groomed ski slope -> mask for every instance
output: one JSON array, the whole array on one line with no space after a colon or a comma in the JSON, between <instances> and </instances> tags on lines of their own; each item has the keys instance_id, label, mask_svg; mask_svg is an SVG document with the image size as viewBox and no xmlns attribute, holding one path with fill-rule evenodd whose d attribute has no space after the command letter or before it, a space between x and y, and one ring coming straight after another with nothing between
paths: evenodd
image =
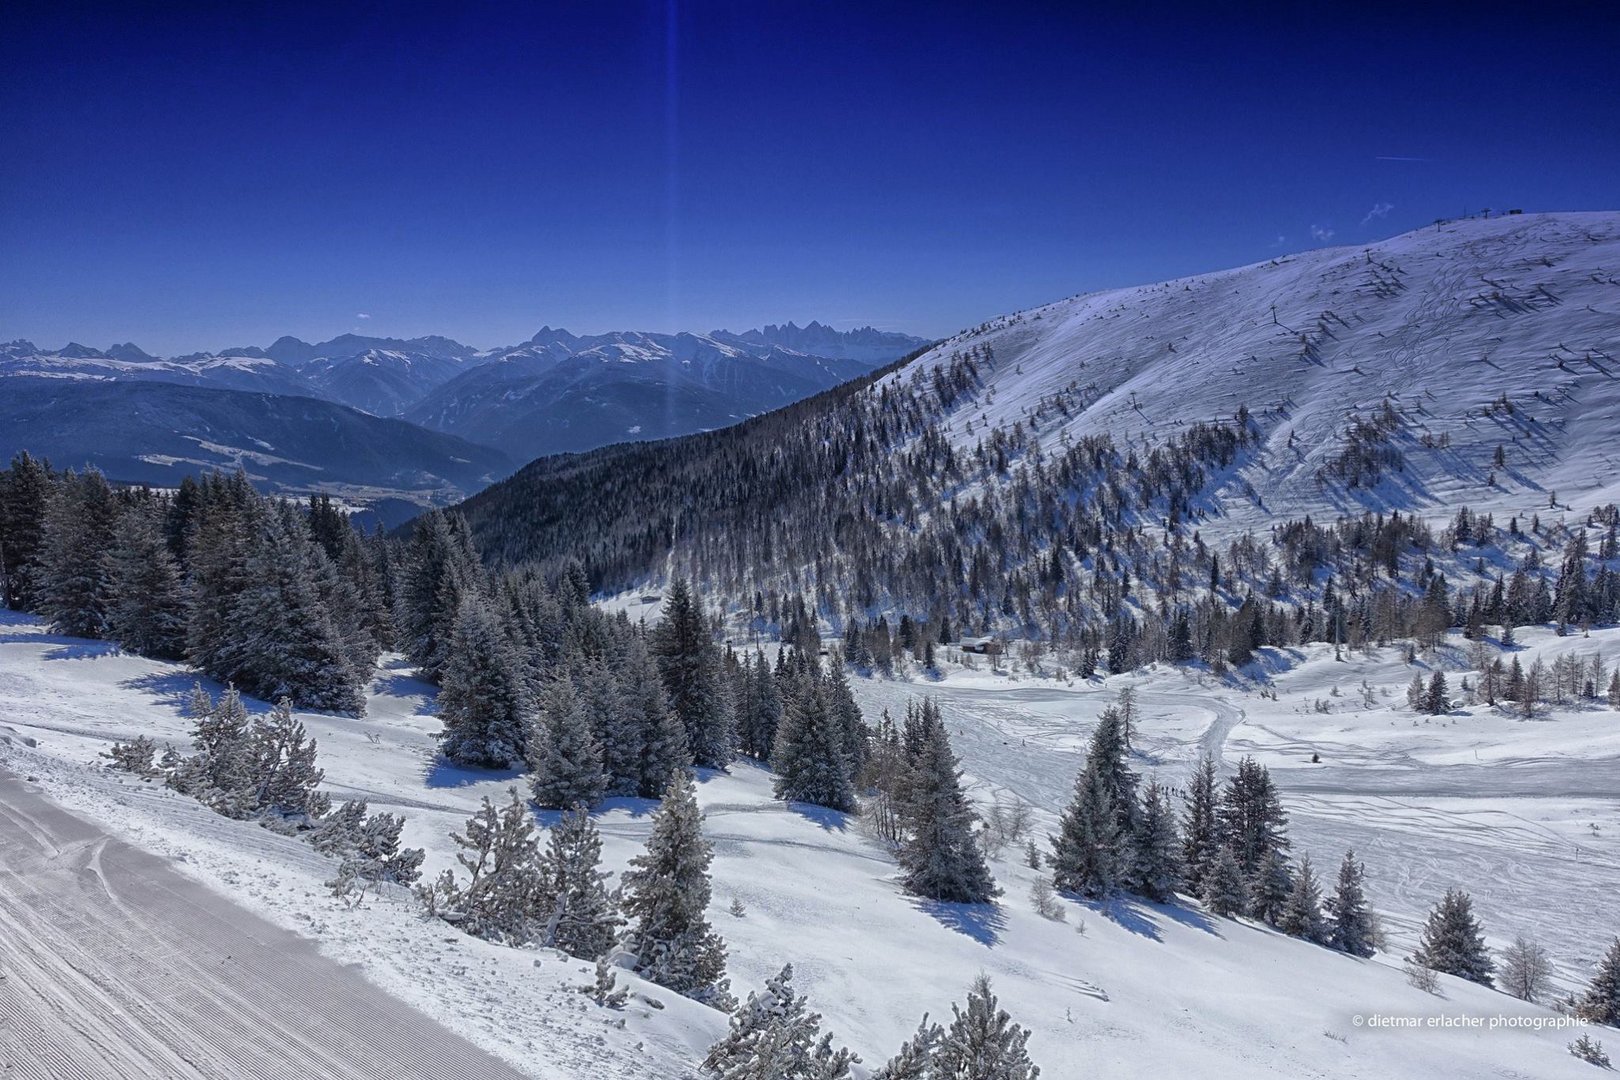
<instances>
[{"instance_id":1,"label":"groomed ski slope","mask_svg":"<svg viewBox=\"0 0 1620 1080\"><path fill-rule=\"evenodd\" d=\"M1410 988L1398 968L1416 919L1448 883L1473 890L1493 943L1532 928L1576 976L1610 936L1619 816L1613 795L1561 789L1560 766L1617 761L1616 714L1592 712L1534 724L1459 716L1453 733L1416 729L1394 704L1409 674L1397 660L1334 665L1330 655L1309 654L1274 676L1278 701L1171 672L1135 679L1145 709L1139 770L1179 776L1205 749L1265 755L1294 814L1293 837L1329 876L1346 839L1366 852L1371 893L1391 930L1393 952L1363 962L1241 922L1209 919L1194 906L1065 904L1065 922L1040 919L1026 899L1035 874L1011 848L993 863L1006 894L996 907L967 909L921 902L899 892L893 860L850 819L772 801L769 775L751 764L704 777L699 789L716 854L711 919L730 944L733 988L746 993L787 961L829 1027L875 1067L912 1031L923 1011L945 1020L977 972L989 973L1005 1007L1034 1031L1029 1047L1048 1078L1591 1077L1590 1068L1564 1052L1572 1031L1489 1028L1493 1016L1552 1023L1552 1011L1443 977L1443 999ZM622 1014L599 1008L572 988L589 981L587 965L548 952L488 946L421 917L401 897L386 897L349 911L321 888L332 866L304 845L213 815L178 795L104 770L95 758L110 740L142 733L183 742L181 698L192 677L176 666L117 654L105 644L53 637L28 617L5 615L0 650L0 764L34 778L48 796L282 927L313 939L321 951L524 1071L548 1079L690 1076L724 1017L632 979L640 994ZM975 796L1035 802L1040 834L1064 799L1092 720L1118 687L1011 679L979 669L931 686L856 681L868 711L926 690L939 695ZM431 694L396 664L378 674L365 720L305 714L334 798L361 796L407 816L406 843L427 847L429 876L452 863L451 834L485 795L498 798L520 777L458 771L435 760ZM597 813L609 869L619 870L645 839L651 803L616 799ZM1553 791L1476 789L1454 772L1472 748L1481 752L1483 785L1528 757ZM1362 677L1391 688L1391 700L1324 716L1298 707ZM1483 1028L1398 1030L1356 1026L1356 1015L1479 1016ZM1434 777L1444 793L1357 793L1352 776ZM1321 746L1324 766L1298 764L1304 746ZM1518 862L1522 872L1498 881L1495 859ZM1616 635L1594 635L1587 646L1620 644Z\"/></svg>"},{"instance_id":2,"label":"groomed ski slope","mask_svg":"<svg viewBox=\"0 0 1620 1080\"><path fill-rule=\"evenodd\" d=\"M1266 529L1277 519L1395 509L1448 518L1460 504L1501 515L1547 513L1552 499L1581 511L1620 497L1620 211L1511 215L1446 222L1372 244L1311 250L1240 268L1147 285L1086 294L998 318L956 335L888 378L902 381L968 351L989 348L995 360L982 385L946 422L952 441L969 448L991 427L1021 422L1047 443L1106 432L1119 445L1164 441L1193 422L1226 419L1247 406L1264 439L1262 447L1224 477L1200 526L1208 536ZM1387 397L1406 422L1395 441L1407 468L1370 487L1318 486L1315 475L1341 448L1350 415L1369 416ZM1064 397L1070 414L1033 417L1043 398ZM1486 410L1505 393L1514 411ZM1492 466L1497 445L1505 447L1506 467Z\"/></svg>"}]
</instances>

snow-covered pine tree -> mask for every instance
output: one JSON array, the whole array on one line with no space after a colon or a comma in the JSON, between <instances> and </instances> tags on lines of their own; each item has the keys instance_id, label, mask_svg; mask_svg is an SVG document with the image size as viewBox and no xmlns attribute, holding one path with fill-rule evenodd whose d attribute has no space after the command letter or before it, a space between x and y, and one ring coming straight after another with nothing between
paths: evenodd
<instances>
[{"instance_id":1,"label":"snow-covered pine tree","mask_svg":"<svg viewBox=\"0 0 1620 1080\"><path fill-rule=\"evenodd\" d=\"M397 599L400 645L425 679L437 680L446 657L459 609L463 581L477 575L477 560L471 548L467 527L463 520L435 508L417 519L405 553Z\"/></svg>"},{"instance_id":2,"label":"snow-covered pine tree","mask_svg":"<svg viewBox=\"0 0 1620 1080\"><path fill-rule=\"evenodd\" d=\"M896 1055L873 1074L871 1080L934 1080L933 1064L938 1047L944 1036L944 1030L939 1024L930 1024L926 1013L912 1038L902 1045Z\"/></svg>"},{"instance_id":3,"label":"snow-covered pine tree","mask_svg":"<svg viewBox=\"0 0 1620 1080\"><path fill-rule=\"evenodd\" d=\"M742 752L759 760L768 758L774 746L777 728L782 718L784 706L774 675L762 652L756 649L753 658L744 663L744 678L747 684L747 691L739 706L738 724Z\"/></svg>"},{"instance_id":4,"label":"snow-covered pine tree","mask_svg":"<svg viewBox=\"0 0 1620 1080\"><path fill-rule=\"evenodd\" d=\"M843 740L844 752L850 764L851 776L857 776L865 766L868 750L868 729L860 709L856 702L843 665L834 663L825 675L824 684L827 708Z\"/></svg>"},{"instance_id":5,"label":"snow-covered pine tree","mask_svg":"<svg viewBox=\"0 0 1620 1080\"><path fill-rule=\"evenodd\" d=\"M1428 917L1418 948L1411 957L1413 961L1429 969L1491 986L1494 966L1484 942L1482 931L1473 914L1471 900L1467 893L1453 888L1447 892Z\"/></svg>"},{"instance_id":6,"label":"snow-covered pine tree","mask_svg":"<svg viewBox=\"0 0 1620 1080\"><path fill-rule=\"evenodd\" d=\"M585 659L574 668L573 679L580 698L580 706L590 723L601 754L604 783L603 796L634 796L639 793L641 761L643 756L645 732L642 718L627 699L620 681L605 658Z\"/></svg>"},{"instance_id":7,"label":"snow-covered pine tree","mask_svg":"<svg viewBox=\"0 0 1620 1080\"><path fill-rule=\"evenodd\" d=\"M1154 779L1144 791L1132 851L1132 857L1125 884L1130 891L1158 903L1170 902L1180 884L1181 841L1167 790Z\"/></svg>"},{"instance_id":8,"label":"snow-covered pine tree","mask_svg":"<svg viewBox=\"0 0 1620 1080\"><path fill-rule=\"evenodd\" d=\"M1592 981L1577 1003L1577 1014L1588 1022L1620 1027L1620 937L1616 937L1600 963Z\"/></svg>"},{"instance_id":9,"label":"snow-covered pine tree","mask_svg":"<svg viewBox=\"0 0 1620 1080\"><path fill-rule=\"evenodd\" d=\"M563 814L550 831L544 863L545 880L543 905L549 912L545 942L581 959L594 959L608 953L614 945L618 928L623 924L614 899L603 885L609 875L600 870L601 839L585 808L576 807Z\"/></svg>"},{"instance_id":10,"label":"snow-covered pine tree","mask_svg":"<svg viewBox=\"0 0 1620 1080\"><path fill-rule=\"evenodd\" d=\"M456 859L471 875L463 886L447 870L435 887L434 908L470 934L501 943L522 945L535 939L544 930L550 911L544 907L545 871L529 807L513 787L508 803L499 810L486 795L480 808L468 821L463 834L452 834L452 840L461 848Z\"/></svg>"},{"instance_id":11,"label":"snow-covered pine tree","mask_svg":"<svg viewBox=\"0 0 1620 1080\"><path fill-rule=\"evenodd\" d=\"M1128 850L1124 850L1113 815L1110 795L1103 777L1088 766L1080 772L1073 798L1062 816L1058 834L1052 838L1053 850L1049 860L1056 889L1093 898L1105 897L1117 887L1130 861Z\"/></svg>"},{"instance_id":12,"label":"snow-covered pine tree","mask_svg":"<svg viewBox=\"0 0 1620 1080\"><path fill-rule=\"evenodd\" d=\"M927 724L917 756L910 769L901 810L905 835L898 854L906 889L914 894L936 900L963 903L985 903L1000 894L973 834L974 814L961 788L959 767L943 723Z\"/></svg>"},{"instance_id":13,"label":"snow-covered pine tree","mask_svg":"<svg viewBox=\"0 0 1620 1080\"><path fill-rule=\"evenodd\" d=\"M1012 1021L1009 1014L999 1007L987 976L981 974L975 980L968 996L966 1011L952 1005L954 1019L942 1036L935 1052L930 1075L940 1080L962 1078L974 1080L1035 1080L1041 1070L1030 1060L1026 1046L1030 1032Z\"/></svg>"},{"instance_id":14,"label":"snow-covered pine tree","mask_svg":"<svg viewBox=\"0 0 1620 1080\"><path fill-rule=\"evenodd\" d=\"M814 680L789 702L777 731L771 758L772 768L779 774L773 785L776 797L783 800L811 803L846 812L855 810L854 770L848 754L845 734L832 710L829 689L824 680Z\"/></svg>"},{"instance_id":15,"label":"snow-covered pine tree","mask_svg":"<svg viewBox=\"0 0 1620 1080\"><path fill-rule=\"evenodd\" d=\"M558 677L542 692L539 714L527 741L533 797L539 806L555 809L580 805L588 807L599 801L607 784L602 764L602 750L571 679Z\"/></svg>"},{"instance_id":16,"label":"snow-covered pine tree","mask_svg":"<svg viewBox=\"0 0 1620 1080\"><path fill-rule=\"evenodd\" d=\"M622 695L629 719L642 731L639 788L638 794L645 798L660 798L677 774L689 768L692 763L683 722L669 707L656 662L643 635L637 632L627 644L621 681Z\"/></svg>"},{"instance_id":17,"label":"snow-covered pine tree","mask_svg":"<svg viewBox=\"0 0 1620 1080\"><path fill-rule=\"evenodd\" d=\"M50 466L23 451L13 458L9 468L0 472L0 601L13 610L34 611L40 609L38 595L43 526L47 507L56 480Z\"/></svg>"},{"instance_id":18,"label":"snow-covered pine tree","mask_svg":"<svg viewBox=\"0 0 1620 1080\"><path fill-rule=\"evenodd\" d=\"M248 745L252 761L253 789L250 805L255 813L299 823L309 823L323 815L329 807L328 798L318 790L325 773L316 766L316 743L309 739L304 725L293 716L291 701L284 697L275 704L267 715L256 717L250 725Z\"/></svg>"},{"instance_id":19,"label":"snow-covered pine tree","mask_svg":"<svg viewBox=\"0 0 1620 1080\"><path fill-rule=\"evenodd\" d=\"M792 965L786 965L777 976L769 980L763 993L750 992L747 999L732 1012L729 1033L711 1047L702 1065L703 1072L722 1080L848 1080L851 1064L860 1060L847 1049L833 1049L831 1033L820 1033L821 1015L808 1011L805 996L795 994L791 985Z\"/></svg>"},{"instance_id":20,"label":"snow-covered pine tree","mask_svg":"<svg viewBox=\"0 0 1620 1080\"><path fill-rule=\"evenodd\" d=\"M39 609L57 633L80 637L103 637L108 619L115 601L114 582L109 556L115 548L118 510L115 498L104 476L93 468L80 473L69 472L58 480L45 507L36 579Z\"/></svg>"},{"instance_id":21,"label":"snow-covered pine tree","mask_svg":"<svg viewBox=\"0 0 1620 1080\"><path fill-rule=\"evenodd\" d=\"M222 814L235 817L249 817L253 809L251 794L254 782L248 715L237 691L230 686L215 703L198 684L193 690L188 707L195 720L192 733L195 755L182 760L169 775L170 786L203 802Z\"/></svg>"},{"instance_id":22,"label":"snow-covered pine tree","mask_svg":"<svg viewBox=\"0 0 1620 1080\"><path fill-rule=\"evenodd\" d=\"M1246 886L1240 865L1230 847L1222 847L1215 860L1206 873L1201 894L1202 899L1212 914L1222 917L1231 917L1243 912L1248 900Z\"/></svg>"},{"instance_id":23,"label":"snow-covered pine tree","mask_svg":"<svg viewBox=\"0 0 1620 1080\"><path fill-rule=\"evenodd\" d=\"M1249 756L1240 762L1236 772L1229 780L1217 812L1218 834L1223 845L1230 847L1243 872L1246 884L1254 882L1272 854L1283 855L1289 846L1285 831L1287 818L1268 770Z\"/></svg>"},{"instance_id":24,"label":"snow-covered pine tree","mask_svg":"<svg viewBox=\"0 0 1620 1080\"><path fill-rule=\"evenodd\" d=\"M1309 854L1305 854L1301 859L1293 878L1292 887L1284 904L1278 926L1284 933L1316 943L1325 943L1328 937L1328 926L1323 914L1320 890Z\"/></svg>"},{"instance_id":25,"label":"snow-covered pine tree","mask_svg":"<svg viewBox=\"0 0 1620 1080\"><path fill-rule=\"evenodd\" d=\"M1552 971L1545 948L1519 934L1510 945L1501 952L1500 989L1522 1000L1535 1002L1545 990Z\"/></svg>"},{"instance_id":26,"label":"snow-covered pine tree","mask_svg":"<svg viewBox=\"0 0 1620 1080\"><path fill-rule=\"evenodd\" d=\"M1246 881L1247 892L1246 915L1276 927L1280 922L1283 912L1293 888L1293 881L1287 864L1280 851L1272 847L1266 854L1260 866L1252 877Z\"/></svg>"},{"instance_id":27,"label":"snow-covered pine tree","mask_svg":"<svg viewBox=\"0 0 1620 1080\"><path fill-rule=\"evenodd\" d=\"M363 800L348 800L323 817L309 839L316 850L340 859L339 875L328 885L340 896L352 895L357 889L362 896L367 887L382 883L408 886L418 880L425 853L422 849L402 849L399 844L405 818L382 812L368 816L368 804Z\"/></svg>"},{"instance_id":28,"label":"snow-covered pine tree","mask_svg":"<svg viewBox=\"0 0 1620 1080\"><path fill-rule=\"evenodd\" d=\"M1213 758L1205 757L1194 774L1187 796L1183 820L1182 872L1187 890L1194 894L1201 894L1204 878L1218 855L1221 847L1218 830L1216 784L1217 769Z\"/></svg>"},{"instance_id":29,"label":"snow-covered pine tree","mask_svg":"<svg viewBox=\"0 0 1620 1080\"><path fill-rule=\"evenodd\" d=\"M737 742L733 704L723 668L721 651L713 640L698 600L684 580L678 579L671 584L662 622L653 631L652 648L672 710L684 725L692 761L701 767L724 768L734 758Z\"/></svg>"},{"instance_id":30,"label":"snow-covered pine tree","mask_svg":"<svg viewBox=\"0 0 1620 1080\"><path fill-rule=\"evenodd\" d=\"M487 601L479 593L465 596L446 645L440 667L439 717L445 728L441 736L443 751L454 762L481 767L500 768L516 767L524 758L533 705L514 646Z\"/></svg>"},{"instance_id":31,"label":"snow-covered pine tree","mask_svg":"<svg viewBox=\"0 0 1620 1080\"><path fill-rule=\"evenodd\" d=\"M117 540L108 556L113 601L107 614L106 634L126 651L163 659L181 659L185 653L189 598L181 568L171 553L161 522L162 503L151 501L128 505L118 516L115 531Z\"/></svg>"},{"instance_id":32,"label":"snow-covered pine tree","mask_svg":"<svg viewBox=\"0 0 1620 1080\"><path fill-rule=\"evenodd\" d=\"M622 877L624 893L622 906L629 923L619 945L633 968L644 977L685 996L720 1008L730 1004L729 986L725 976L726 945L709 924L706 913L711 894L709 871L712 849L701 833L702 815L697 804L695 783L689 772L677 771L652 818L652 829L644 852L633 858Z\"/></svg>"},{"instance_id":33,"label":"snow-covered pine tree","mask_svg":"<svg viewBox=\"0 0 1620 1080\"><path fill-rule=\"evenodd\" d=\"M1359 957L1371 957L1375 951L1372 918L1366 900L1364 883L1365 867L1355 859L1354 851L1347 851L1341 863L1335 891L1325 904L1332 921L1327 943L1334 949Z\"/></svg>"}]
</instances>

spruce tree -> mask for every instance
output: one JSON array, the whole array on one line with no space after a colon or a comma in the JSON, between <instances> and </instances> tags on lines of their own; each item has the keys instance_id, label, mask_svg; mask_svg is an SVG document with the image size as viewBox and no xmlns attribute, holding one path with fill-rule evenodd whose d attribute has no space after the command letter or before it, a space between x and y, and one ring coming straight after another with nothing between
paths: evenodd
<instances>
[{"instance_id":1,"label":"spruce tree","mask_svg":"<svg viewBox=\"0 0 1620 1080\"><path fill-rule=\"evenodd\" d=\"M1620 936L1611 945L1600 964L1591 983L1577 1004L1577 1014L1588 1022L1620 1027Z\"/></svg>"},{"instance_id":2,"label":"spruce tree","mask_svg":"<svg viewBox=\"0 0 1620 1080\"><path fill-rule=\"evenodd\" d=\"M961 775L943 723L929 724L909 775L901 811L905 836L898 854L905 888L914 894L936 900L961 903L985 903L1000 894L972 832L975 817L960 786Z\"/></svg>"},{"instance_id":3,"label":"spruce tree","mask_svg":"<svg viewBox=\"0 0 1620 1080\"><path fill-rule=\"evenodd\" d=\"M742 752L759 760L768 759L774 745L778 726L782 718L784 706L775 678L761 651L756 650L752 659L744 664L744 678L747 688L739 703L738 722Z\"/></svg>"},{"instance_id":4,"label":"spruce tree","mask_svg":"<svg viewBox=\"0 0 1620 1080\"><path fill-rule=\"evenodd\" d=\"M1334 949L1359 957L1371 957L1375 951L1372 918L1368 908L1364 888L1365 867L1355 859L1353 851L1347 851L1341 863L1335 892L1325 905L1332 922L1327 943Z\"/></svg>"},{"instance_id":5,"label":"spruce tree","mask_svg":"<svg viewBox=\"0 0 1620 1080\"><path fill-rule=\"evenodd\" d=\"M581 959L594 959L609 953L615 942L617 930L622 924L615 901L603 885L608 875L600 871L601 839L587 812L581 806L564 813L550 831L544 863L543 909L549 911L545 942Z\"/></svg>"},{"instance_id":6,"label":"spruce tree","mask_svg":"<svg viewBox=\"0 0 1620 1080\"><path fill-rule=\"evenodd\" d=\"M582 805L588 807L598 802L607 785L602 763L602 750L571 680L560 676L542 694L542 703L536 724L527 741L533 797L538 805L553 809Z\"/></svg>"},{"instance_id":7,"label":"spruce tree","mask_svg":"<svg viewBox=\"0 0 1620 1080\"><path fill-rule=\"evenodd\" d=\"M309 822L325 813L330 803L318 789L325 773L316 766L316 743L309 739L303 724L294 717L290 700L284 697L277 702L267 715L257 717L250 725L247 743L252 762L253 786L251 804L254 812L264 815Z\"/></svg>"},{"instance_id":8,"label":"spruce tree","mask_svg":"<svg viewBox=\"0 0 1620 1080\"><path fill-rule=\"evenodd\" d=\"M1325 943L1328 937L1328 926L1323 915L1320 888L1315 876L1310 856L1306 854L1302 858L1293 878L1292 887L1283 906L1278 926L1284 933L1316 943Z\"/></svg>"},{"instance_id":9,"label":"spruce tree","mask_svg":"<svg viewBox=\"0 0 1620 1080\"><path fill-rule=\"evenodd\" d=\"M653 633L652 648L671 707L684 726L692 761L701 767L725 768L736 752L735 718L729 685L725 678L721 652L713 640L698 602L685 581L678 579L671 585L662 621Z\"/></svg>"},{"instance_id":10,"label":"spruce tree","mask_svg":"<svg viewBox=\"0 0 1620 1080\"><path fill-rule=\"evenodd\" d=\"M49 465L22 451L14 457L9 468L0 473L0 587L0 599L12 610L35 611L39 606L39 579L43 527L55 480Z\"/></svg>"},{"instance_id":11,"label":"spruce tree","mask_svg":"<svg viewBox=\"0 0 1620 1080\"><path fill-rule=\"evenodd\" d=\"M627 698L620 678L615 675L606 658L584 660L575 667L573 678L580 698L580 706L589 720L596 740L601 749L605 796L636 796L640 789L640 776L646 733L643 719Z\"/></svg>"},{"instance_id":12,"label":"spruce tree","mask_svg":"<svg viewBox=\"0 0 1620 1080\"><path fill-rule=\"evenodd\" d=\"M692 762L684 724L669 706L656 664L642 635L637 634L628 642L621 682L621 690L629 722L634 724L642 731L639 770L639 795L645 798L660 798L677 774L689 768Z\"/></svg>"},{"instance_id":13,"label":"spruce tree","mask_svg":"<svg viewBox=\"0 0 1620 1080\"><path fill-rule=\"evenodd\" d=\"M630 922L619 944L635 969L646 978L683 995L718 1007L731 1000L725 973L726 945L706 920L711 891L709 872L713 852L701 832L702 815L697 804L694 779L684 770L676 773L652 819L652 830L643 853L633 858L622 878L624 890L623 911Z\"/></svg>"},{"instance_id":14,"label":"spruce tree","mask_svg":"<svg viewBox=\"0 0 1620 1080\"><path fill-rule=\"evenodd\" d=\"M1035 1080L1041 1071L1030 1059L1026 1047L1030 1032L1012 1021L1007 1011L999 1008L987 976L979 975L969 992L966 1011L952 1005L954 1019L941 1038L934 1056L931 1075L940 1079L971 1078L975 1080Z\"/></svg>"},{"instance_id":15,"label":"spruce tree","mask_svg":"<svg viewBox=\"0 0 1620 1080\"><path fill-rule=\"evenodd\" d=\"M1292 876L1280 851L1274 848L1268 851L1256 873L1246 881L1247 895L1246 913L1252 917L1273 926L1278 925L1293 888Z\"/></svg>"},{"instance_id":16,"label":"spruce tree","mask_svg":"<svg viewBox=\"0 0 1620 1080\"><path fill-rule=\"evenodd\" d=\"M487 768L510 768L523 762L527 744L527 729L534 706L514 647L486 601L476 594L464 598L441 665L441 688L438 698L438 713L444 728L441 738L444 755L458 763Z\"/></svg>"},{"instance_id":17,"label":"spruce tree","mask_svg":"<svg viewBox=\"0 0 1620 1080\"><path fill-rule=\"evenodd\" d=\"M820 1032L821 1016L806 1009L806 997L793 993L791 965L785 966L775 978L768 980L763 994L753 992L732 1013L729 1033L711 1047L702 1065L703 1072L723 1080L848 1080L851 1064L860 1060L848 1050L832 1048L832 1034Z\"/></svg>"},{"instance_id":18,"label":"spruce tree","mask_svg":"<svg viewBox=\"0 0 1620 1080\"><path fill-rule=\"evenodd\" d=\"M1187 796L1183 822L1182 871L1188 891L1200 895L1204 879L1221 850L1217 823L1216 766L1213 758L1205 757L1194 774Z\"/></svg>"},{"instance_id":19,"label":"spruce tree","mask_svg":"<svg viewBox=\"0 0 1620 1080\"><path fill-rule=\"evenodd\" d=\"M113 601L107 614L106 634L124 650L151 657L174 660L184 657L189 603L183 574L171 551L161 525L159 504L148 502L126 507L117 519L115 544L108 556Z\"/></svg>"},{"instance_id":20,"label":"spruce tree","mask_svg":"<svg viewBox=\"0 0 1620 1080\"><path fill-rule=\"evenodd\" d=\"M855 810L854 770L848 754L845 734L831 708L829 690L822 680L815 680L788 703L771 756L771 766L779 774L773 785L776 797L783 800L811 803L846 812Z\"/></svg>"},{"instance_id":21,"label":"spruce tree","mask_svg":"<svg viewBox=\"0 0 1620 1080\"><path fill-rule=\"evenodd\" d=\"M1080 773L1073 799L1061 818L1058 834L1051 838L1053 850L1049 860L1056 889L1094 898L1106 897L1117 886L1129 861L1129 853L1121 850L1120 836L1113 816L1110 796L1101 774L1088 767Z\"/></svg>"},{"instance_id":22,"label":"spruce tree","mask_svg":"<svg viewBox=\"0 0 1620 1080\"><path fill-rule=\"evenodd\" d=\"M1212 914L1222 917L1230 917L1243 913L1248 901L1246 886L1240 865L1230 847L1223 847L1206 874L1201 894L1202 899Z\"/></svg>"},{"instance_id":23,"label":"spruce tree","mask_svg":"<svg viewBox=\"0 0 1620 1080\"><path fill-rule=\"evenodd\" d=\"M1412 956L1413 961L1431 970L1452 975L1488 986L1492 985L1494 966L1484 942L1482 931L1473 914L1470 896L1460 890L1449 890L1428 916L1418 948Z\"/></svg>"},{"instance_id":24,"label":"spruce tree","mask_svg":"<svg viewBox=\"0 0 1620 1080\"><path fill-rule=\"evenodd\" d=\"M1284 830L1287 818L1268 770L1247 756L1229 781L1217 813L1218 834L1222 843L1231 848L1243 872L1246 883L1253 883L1273 854L1281 855L1289 847Z\"/></svg>"},{"instance_id":25,"label":"spruce tree","mask_svg":"<svg viewBox=\"0 0 1620 1080\"><path fill-rule=\"evenodd\" d=\"M938 1047L944 1036L944 1030L939 1024L930 1024L926 1013L919 1024L918 1030L885 1065L872 1075L872 1080L930 1080L934 1077L933 1064Z\"/></svg>"},{"instance_id":26,"label":"spruce tree","mask_svg":"<svg viewBox=\"0 0 1620 1080\"><path fill-rule=\"evenodd\" d=\"M1126 879L1126 886L1130 891L1158 903L1170 903L1180 883L1181 842L1167 791L1154 779L1144 791L1132 852L1133 858Z\"/></svg>"},{"instance_id":27,"label":"spruce tree","mask_svg":"<svg viewBox=\"0 0 1620 1080\"><path fill-rule=\"evenodd\" d=\"M46 506L40 542L39 564L35 579L40 610L56 633L79 637L103 637L115 599L110 556L116 545L117 507L113 493L101 473L92 469L78 474L68 472L56 484Z\"/></svg>"}]
</instances>

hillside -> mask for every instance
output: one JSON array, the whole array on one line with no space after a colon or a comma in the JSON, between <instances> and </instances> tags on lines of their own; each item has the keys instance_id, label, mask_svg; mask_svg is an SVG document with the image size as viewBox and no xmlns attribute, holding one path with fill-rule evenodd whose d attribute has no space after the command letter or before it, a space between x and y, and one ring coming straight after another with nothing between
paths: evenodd
<instances>
[{"instance_id":1,"label":"hillside","mask_svg":"<svg viewBox=\"0 0 1620 1080\"><path fill-rule=\"evenodd\" d=\"M213 470L243 469L264 489L300 493L318 489L366 502L386 496L404 496L418 503L442 501L479 488L511 468L501 453L449 436L312 398L176 385L162 382L113 383L104 381L15 376L0 380L0 454L7 460L23 449L60 467L97 466L114 482L174 486L183 477Z\"/></svg>"}]
</instances>

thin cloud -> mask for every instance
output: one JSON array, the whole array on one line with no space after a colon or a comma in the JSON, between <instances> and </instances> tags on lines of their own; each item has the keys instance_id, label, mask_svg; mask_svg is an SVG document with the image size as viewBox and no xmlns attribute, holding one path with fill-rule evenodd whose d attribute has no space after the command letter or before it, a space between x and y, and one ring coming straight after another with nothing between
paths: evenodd
<instances>
[{"instance_id":1,"label":"thin cloud","mask_svg":"<svg viewBox=\"0 0 1620 1080\"><path fill-rule=\"evenodd\" d=\"M1425 157L1409 156L1380 155L1375 157L1375 160L1395 162L1427 162L1433 160Z\"/></svg>"},{"instance_id":2,"label":"thin cloud","mask_svg":"<svg viewBox=\"0 0 1620 1080\"><path fill-rule=\"evenodd\" d=\"M1335 234L1335 230L1330 227L1313 224L1310 228L1310 235L1316 241L1325 243L1333 238Z\"/></svg>"},{"instance_id":3,"label":"thin cloud","mask_svg":"<svg viewBox=\"0 0 1620 1080\"><path fill-rule=\"evenodd\" d=\"M357 313L356 318L363 320L369 320L371 317L371 315L367 313Z\"/></svg>"},{"instance_id":4,"label":"thin cloud","mask_svg":"<svg viewBox=\"0 0 1620 1080\"><path fill-rule=\"evenodd\" d=\"M1365 226L1376 218L1382 218L1388 215L1389 212L1394 209L1393 204L1385 202L1378 202L1371 208L1361 221L1361 225Z\"/></svg>"}]
</instances>

